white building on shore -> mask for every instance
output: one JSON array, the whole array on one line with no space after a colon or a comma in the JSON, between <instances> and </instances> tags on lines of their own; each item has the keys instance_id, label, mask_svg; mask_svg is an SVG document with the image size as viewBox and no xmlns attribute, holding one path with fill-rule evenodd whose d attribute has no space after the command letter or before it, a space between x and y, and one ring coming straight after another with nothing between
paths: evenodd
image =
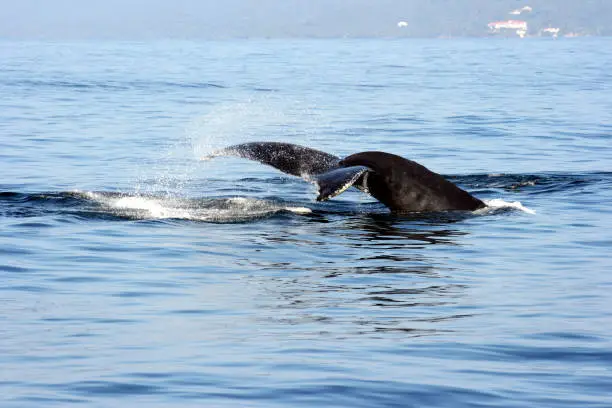
<instances>
[{"instance_id":1,"label":"white building on shore","mask_svg":"<svg viewBox=\"0 0 612 408\"><path fill-rule=\"evenodd\" d=\"M527 33L528 29L528 25L526 21L518 20L506 20L504 21L497 21L489 23L488 26L489 30L493 33L500 33L515 32L519 37L523 38Z\"/></svg>"}]
</instances>

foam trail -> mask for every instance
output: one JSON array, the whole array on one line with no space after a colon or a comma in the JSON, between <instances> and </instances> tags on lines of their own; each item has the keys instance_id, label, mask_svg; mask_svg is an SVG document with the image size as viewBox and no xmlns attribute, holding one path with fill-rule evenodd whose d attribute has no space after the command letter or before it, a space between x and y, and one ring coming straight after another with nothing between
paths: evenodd
<instances>
[{"instance_id":1,"label":"foam trail","mask_svg":"<svg viewBox=\"0 0 612 408\"><path fill-rule=\"evenodd\" d=\"M166 218L173 218L188 219L192 217L189 211L179 208L169 206L168 203L163 203L154 199L142 197L131 197L124 197L109 203L113 207L118 209L133 210L149 213L151 218L157 218L161 219Z\"/></svg>"},{"instance_id":2,"label":"foam trail","mask_svg":"<svg viewBox=\"0 0 612 408\"><path fill-rule=\"evenodd\" d=\"M480 214L485 213L499 209L514 209L522 211L529 214L535 215L536 211L526 207L519 201L510 202L500 199L492 199L488 200L484 200L486 207L482 209L476 211L473 213Z\"/></svg>"},{"instance_id":3,"label":"foam trail","mask_svg":"<svg viewBox=\"0 0 612 408\"><path fill-rule=\"evenodd\" d=\"M242 221L269 216L284 211L299 214L307 214L312 212L309 208L286 206L272 201L241 197L208 199L200 200L181 198L161 198L146 196L111 195L102 193L86 192L79 194L101 206L106 211L115 215L136 219L179 219L215 222L231 222Z\"/></svg>"}]
</instances>

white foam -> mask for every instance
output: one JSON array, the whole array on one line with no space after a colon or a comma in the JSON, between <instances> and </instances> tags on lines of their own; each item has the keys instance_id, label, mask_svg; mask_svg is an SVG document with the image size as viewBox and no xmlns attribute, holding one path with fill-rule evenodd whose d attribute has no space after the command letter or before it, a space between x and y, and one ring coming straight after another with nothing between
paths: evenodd
<instances>
[{"instance_id":1,"label":"white foam","mask_svg":"<svg viewBox=\"0 0 612 408\"><path fill-rule=\"evenodd\" d=\"M119 209L140 211L148 213L149 217L161 219L166 218L171 218L188 219L192 217L189 211L183 209L170 206L169 203L161 202L157 200L139 196L132 197L128 196L113 200L109 204L113 207Z\"/></svg>"},{"instance_id":2,"label":"white foam","mask_svg":"<svg viewBox=\"0 0 612 408\"><path fill-rule=\"evenodd\" d=\"M487 207L474 211L478 214L487 212L493 210L506 208L510 208L522 211L526 213L534 215L536 211L526 207L519 201L510 202L500 199L492 199L490 200L484 200Z\"/></svg>"},{"instance_id":3,"label":"white foam","mask_svg":"<svg viewBox=\"0 0 612 408\"><path fill-rule=\"evenodd\" d=\"M181 219L201 221L224 222L239 221L263 217L284 211L300 214L307 214L312 212L310 208L284 206L271 201L242 197L236 197L225 199L215 199L208 201L203 201L178 198L160 198L145 196L120 196L91 192L74 192L101 205L111 213L117 215L140 219Z\"/></svg>"},{"instance_id":4,"label":"white foam","mask_svg":"<svg viewBox=\"0 0 612 408\"><path fill-rule=\"evenodd\" d=\"M312 210L310 208L304 207L285 207L285 210L289 211L293 213L300 214L308 214L312 213Z\"/></svg>"},{"instance_id":5,"label":"white foam","mask_svg":"<svg viewBox=\"0 0 612 408\"><path fill-rule=\"evenodd\" d=\"M312 210L306 207L284 207L269 201L250 198L242 197L233 197L228 200L228 202L234 205L233 210L244 210L245 213L251 213L259 215L264 215L267 213L272 213L280 211L286 211L298 214L307 214L312 212Z\"/></svg>"}]
</instances>

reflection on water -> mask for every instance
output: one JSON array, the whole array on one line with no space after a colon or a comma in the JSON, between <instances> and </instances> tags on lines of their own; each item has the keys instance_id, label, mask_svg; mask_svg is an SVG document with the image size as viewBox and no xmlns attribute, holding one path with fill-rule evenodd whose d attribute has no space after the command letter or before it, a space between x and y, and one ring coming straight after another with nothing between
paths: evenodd
<instances>
[{"instance_id":1,"label":"reflection on water","mask_svg":"<svg viewBox=\"0 0 612 408\"><path fill-rule=\"evenodd\" d=\"M358 242L354 245L392 245L390 241L395 241L399 244L415 246L437 244L455 244L453 237L464 235L460 230L449 229L446 225L458 222L470 216L470 213L455 212L457 213L413 214L400 215L388 214L364 214L359 217L348 219L345 226L350 231L346 236L350 238L355 237Z\"/></svg>"},{"instance_id":2,"label":"reflection on water","mask_svg":"<svg viewBox=\"0 0 612 408\"><path fill-rule=\"evenodd\" d=\"M279 226L278 230L261 232L256 239L263 238L265 247L270 251L269 260L259 255L253 258L241 257L239 263L253 267L259 272L246 277L249 286L259 288L258 305L264 312L266 323L281 326L291 325L291 332L308 337L324 334L340 338L351 336L376 336L391 334L412 337L454 332L453 321L472 316L465 313L457 313L457 307L467 295L468 285L453 279L451 266L445 263L444 253L434 249L460 245L467 232L461 230L460 216L446 223L439 217L401 217L390 215L369 215L362 214L349 217L328 216L327 223L315 221L294 228L289 224Z\"/></svg>"}]
</instances>

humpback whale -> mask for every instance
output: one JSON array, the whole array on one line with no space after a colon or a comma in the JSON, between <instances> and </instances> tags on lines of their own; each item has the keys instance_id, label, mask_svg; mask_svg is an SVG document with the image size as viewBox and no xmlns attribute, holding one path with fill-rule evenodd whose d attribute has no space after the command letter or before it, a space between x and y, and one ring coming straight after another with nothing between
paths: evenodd
<instances>
[{"instance_id":1,"label":"humpback whale","mask_svg":"<svg viewBox=\"0 0 612 408\"><path fill-rule=\"evenodd\" d=\"M472 211L486 206L483 202L438 174L415 162L394 154L377 151L368 151L357 153L341 158L331 154L306 147L288 143L276 142L252 142L225 147L202 159L220 156L236 156L269 165L287 174L297 176L314 183L318 186L317 201L325 201L340 194L352 186L372 196L394 212L426 212L456 210Z\"/></svg>"}]
</instances>

